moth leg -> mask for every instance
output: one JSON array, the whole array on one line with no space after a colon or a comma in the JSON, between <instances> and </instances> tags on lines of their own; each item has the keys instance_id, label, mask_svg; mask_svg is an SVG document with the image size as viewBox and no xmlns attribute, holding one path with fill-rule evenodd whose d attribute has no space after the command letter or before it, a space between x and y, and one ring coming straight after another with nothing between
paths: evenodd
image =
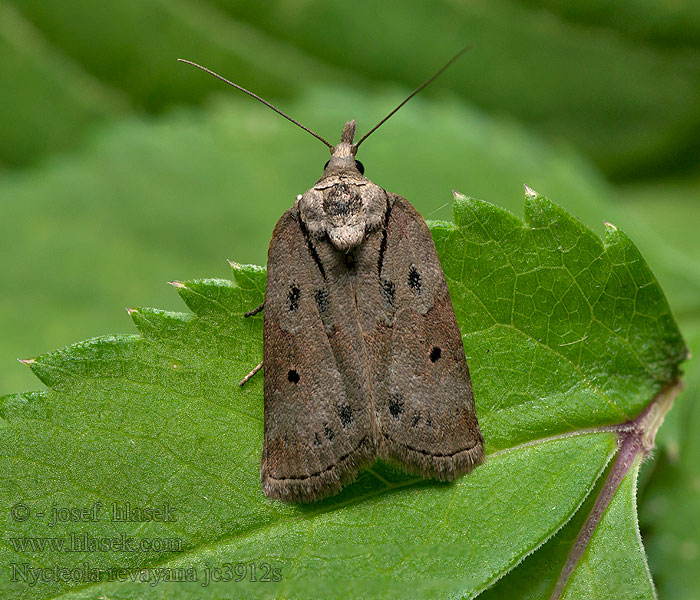
<instances>
[{"instance_id":1,"label":"moth leg","mask_svg":"<svg viewBox=\"0 0 700 600\"><path fill-rule=\"evenodd\" d=\"M244 313L244 317L250 317L255 315L262 311L264 308L264 300L259 306L252 310Z\"/></svg>"},{"instance_id":2,"label":"moth leg","mask_svg":"<svg viewBox=\"0 0 700 600\"><path fill-rule=\"evenodd\" d=\"M242 387L245 383L253 377L257 372L261 370L263 366L263 362L260 362L257 366L252 369L243 379L239 381L238 385Z\"/></svg>"}]
</instances>

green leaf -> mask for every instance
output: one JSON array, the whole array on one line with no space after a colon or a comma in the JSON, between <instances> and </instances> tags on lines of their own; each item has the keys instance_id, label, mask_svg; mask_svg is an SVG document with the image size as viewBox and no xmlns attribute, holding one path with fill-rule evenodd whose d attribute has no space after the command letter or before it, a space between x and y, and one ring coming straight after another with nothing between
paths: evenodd
<instances>
[{"instance_id":1,"label":"green leaf","mask_svg":"<svg viewBox=\"0 0 700 600\"><path fill-rule=\"evenodd\" d=\"M644 503L640 509L642 523L649 551L649 562L656 577L660 597L681 600L694 600L700 585L700 573L697 568L699 552L700 522L697 517L698 513L700 482L700 445L697 432L700 428L700 371L698 357L700 350L700 329L697 325L689 337L689 344L694 358L688 365L686 379L687 388L673 412L675 435L669 436L653 467L649 482L644 492Z\"/></svg>"},{"instance_id":2,"label":"green leaf","mask_svg":"<svg viewBox=\"0 0 700 600\"><path fill-rule=\"evenodd\" d=\"M653 586L647 567L636 520L636 481L640 460L636 460L612 499L596 529L588 548L561 597L570 599L611 598L655 598ZM610 470L601 478L584 505L560 531L539 550L516 567L510 574L479 597L484 600L536 600L549 597L554 589L578 535L608 479Z\"/></svg>"},{"instance_id":3,"label":"green leaf","mask_svg":"<svg viewBox=\"0 0 700 600\"><path fill-rule=\"evenodd\" d=\"M336 497L309 506L285 505L263 497L258 477L262 435L262 378L258 375L241 390L236 382L261 359L261 316L245 319L242 313L257 305L264 295L264 270L234 265L234 281L198 280L174 284L192 315L140 308L129 311L141 335L100 337L27 361L49 392L4 397L0 413L0 467L3 473L0 562L6 575L0 593L12 598L257 597L397 597L474 596L507 574L556 534L574 517L589 523L595 514L604 526L590 528L584 556L561 555L573 574L564 581L566 597L578 597L577 589L590 589L612 551L630 558L623 573L637 578L645 557L635 531L634 474L677 390L678 366L688 353L659 286L633 244L620 230L608 225L604 243L571 216L542 197L528 193L525 222L492 205L458 196L454 205L455 223L434 223L433 232L463 334L488 455L487 464L450 485L415 479L379 463ZM95 537L177 540L177 551L108 552L32 550L26 537L64 539L77 530ZM136 507L170 506L176 521L114 522L106 517L111 504ZM52 508L93 508L98 501L103 509L96 521L49 523ZM244 581L202 585L209 568L228 562L245 571ZM123 568L127 581L92 582L86 565L100 569ZM165 577L178 568L200 579L196 582L131 582L129 578ZM268 567L280 581L250 581L253 564L258 578ZM62 578L37 569L78 568ZM647 596L652 588L647 574L640 582ZM30 586L31 577L41 574L45 578Z\"/></svg>"},{"instance_id":4,"label":"green leaf","mask_svg":"<svg viewBox=\"0 0 700 600\"><path fill-rule=\"evenodd\" d=\"M700 553L700 521L696 518L700 507L700 446L696 432L700 427L700 365L700 325L696 294L692 293L692 281L700 280L699 254L693 226L699 217L700 186L697 177L632 185L622 190L622 199L640 218L640 226L656 232L661 238L674 240L677 265L682 265L688 282L685 286L664 286L669 296L674 298L674 313L683 325L694 358L684 367L686 387L657 438L658 451L654 461L645 465L640 492L640 517L643 535L649 556L649 563L661 598L672 598L676 600L695 600L700 583L700 571L696 568ZM687 301L677 302L682 295L687 295Z\"/></svg>"}]
</instances>

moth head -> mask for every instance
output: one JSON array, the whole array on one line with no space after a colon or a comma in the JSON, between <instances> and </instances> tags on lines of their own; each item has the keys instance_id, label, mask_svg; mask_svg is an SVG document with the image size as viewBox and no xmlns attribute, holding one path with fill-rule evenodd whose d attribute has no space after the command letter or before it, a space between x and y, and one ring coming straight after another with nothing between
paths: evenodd
<instances>
[{"instance_id":1,"label":"moth head","mask_svg":"<svg viewBox=\"0 0 700 600\"><path fill-rule=\"evenodd\" d=\"M341 141L335 146L331 148L331 158L324 166L324 174L336 173L340 171L353 174L359 173L362 176L364 172L364 167L361 162L355 159L355 155L357 150L357 146L353 144L356 126L355 120L351 120L346 123L341 134Z\"/></svg>"}]
</instances>

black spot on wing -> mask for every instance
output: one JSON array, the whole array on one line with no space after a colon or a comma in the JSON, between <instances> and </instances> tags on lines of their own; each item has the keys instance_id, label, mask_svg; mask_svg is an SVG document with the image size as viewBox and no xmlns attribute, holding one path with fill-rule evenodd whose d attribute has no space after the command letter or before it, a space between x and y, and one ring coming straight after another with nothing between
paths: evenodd
<instances>
[{"instance_id":1,"label":"black spot on wing","mask_svg":"<svg viewBox=\"0 0 700 600\"><path fill-rule=\"evenodd\" d=\"M352 410L350 406L346 404L337 405L337 409L340 420L343 427L347 427L353 420Z\"/></svg>"},{"instance_id":2,"label":"black spot on wing","mask_svg":"<svg viewBox=\"0 0 700 600\"><path fill-rule=\"evenodd\" d=\"M287 296L287 301L288 309L290 312L294 312L298 311L301 294L301 290L296 284L292 284L289 289Z\"/></svg>"},{"instance_id":3,"label":"black spot on wing","mask_svg":"<svg viewBox=\"0 0 700 600\"><path fill-rule=\"evenodd\" d=\"M401 396L397 394L391 394L389 402L389 410L391 414L395 419L399 419L403 411L404 402Z\"/></svg>"},{"instance_id":4,"label":"black spot on wing","mask_svg":"<svg viewBox=\"0 0 700 600\"><path fill-rule=\"evenodd\" d=\"M422 290L422 279L420 274L414 265L411 265L409 269L408 276L408 284L412 291L416 294L420 294Z\"/></svg>"},{"instance_id":5,"label":"black spot on wing","mask_svg":"<svg viewBox=\"0 0 700 600\"><path fill-rule=\"evenodd\" d=\"M317 305L320 312L324 313L328 311L330 299L329 291L325 289L318 289L315 293L315 300Z\"/></svg>"},{"instance_id":6,"label":"black spot on wing","mask_svg":"<svg viewBox=\"0 0 700 600\"><path fill-rule=\"evenodd\" d=\"M436 362L441 358L441 348L436 346L434 347L433 347L430 354L430 358L431 362L435 363Z\"/></svg>"},{"instance_id":7,"label":"black spot on wing","mask_svg":"<svg viewBox=\"0 0 700 600\"><path fill-rule=\"evenodd\" d=\"M292 369L288 371L288 381L292 383L298 383L300 379L300 377L297 371L293 369Z\"/></svg>"},{"instance_id":8,"label":"black spot on wing","mask_svg":"<svg viewBox=\"0 0 700 600\"><path fill-rule=\"evenodd\" d=\"M389 306L393 307L395 304L395 285L390 279L385 279L382 283L382 287L381 292L382 296Z\"/></svg>"},{"instance_id":9,"label":"black spot on wing","mask_svg":"<svg viewBox=\"0 0 700 600\"><path fill-rule=\"evenodd\" d=\"M391 213L391 203L387 194L386 201L386 206L382 233L382 237L378 257L378 275L381 281L384 258L385 253L388 241L388 233L387 229L388 223Z\"/></svg>"}]
</instances>

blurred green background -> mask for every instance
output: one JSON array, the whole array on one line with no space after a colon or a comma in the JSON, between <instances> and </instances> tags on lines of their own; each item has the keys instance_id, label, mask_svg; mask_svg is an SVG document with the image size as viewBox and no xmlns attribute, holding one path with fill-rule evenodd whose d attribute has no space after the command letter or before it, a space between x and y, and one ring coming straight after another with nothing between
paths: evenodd
<instances>
[{"instance_id":1,"label":"blurred green background","mask_svg":"<svg viewBox=\"0 0 700 600\"><path fill-rule=\"evenodd\" d=\"M700 341L700 2L532 0L396 2L125 0L117 2L0 0L0 394L41 388L41 384L15 359L28 357L97 335L134 331L124 308L137 305L184 310L168 280L198 277L229 277L225 259L263 264L274 221L318 178L328 156L326 147L253 100L176 59L181 56L202 63L258 93L335 144L345 121L355 117L361 135L465 44L473 48L441 78L413 100L364 144L359 155L371 180L410 199L427 219L450 219L451 189L499 204L521 215L524 182L563 206L599 233L605 220L623 228L638 245L663 286L687 340L697 354ZM700 482L699 407L700 371L693 360L686 367L688 386L661 432L660 450L645 470L640 497L642 526L654 576L663 598L694 598L700 582Z\"/></svg>"}]
</instances>

